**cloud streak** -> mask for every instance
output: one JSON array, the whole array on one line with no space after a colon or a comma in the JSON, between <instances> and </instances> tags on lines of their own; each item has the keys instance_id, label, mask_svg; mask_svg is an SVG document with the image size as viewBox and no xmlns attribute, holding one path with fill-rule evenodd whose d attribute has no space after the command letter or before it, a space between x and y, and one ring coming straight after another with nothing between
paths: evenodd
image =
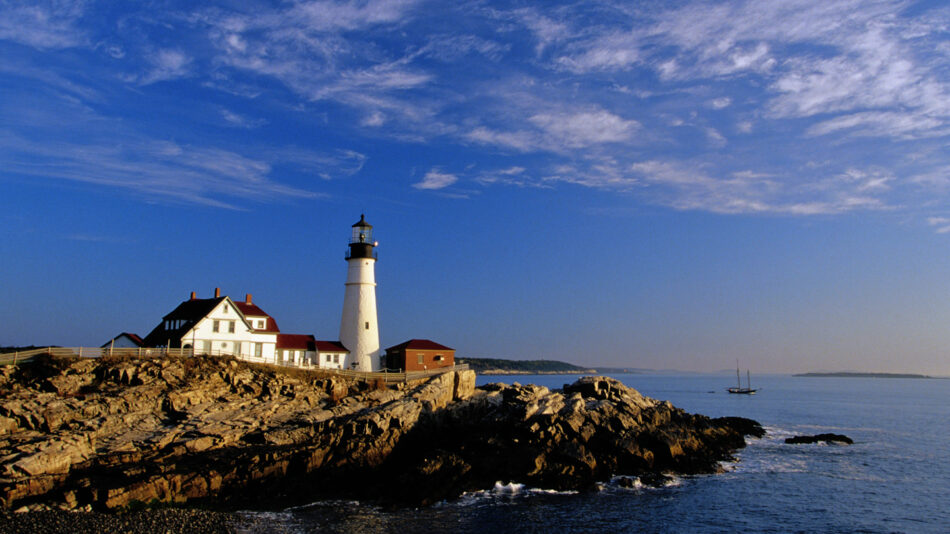
<instances>
[{"instance_id":1,"label":"cloud streak","mask_svg":"<svg viewBox=\"0 0 950 534\"><path fill-rule=\"evenodd\" d=\"M122 189L152 200L204 205L221 208L236 209L242 207L235 201L256 202L270 202L298 198L318 198L319 193L283 184L272 179L272 163L218 148L183 145L171 142L142 139L130 139L120 145L106 144L61 144L51 147L43 143L5 135L0 138L0 153L7 165L7 172L46 179L58 179Z\"/></svg>"}]
</instances>

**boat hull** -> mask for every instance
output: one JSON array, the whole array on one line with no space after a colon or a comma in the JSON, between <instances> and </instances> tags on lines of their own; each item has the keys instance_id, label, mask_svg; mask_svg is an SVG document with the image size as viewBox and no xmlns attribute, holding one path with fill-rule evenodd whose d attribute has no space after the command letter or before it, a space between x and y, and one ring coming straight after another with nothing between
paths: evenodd
<instances>
[{"instance_id":1,"label":"boat hull","mask_svg":"<svg viewBox=\"0 0 950 534\"><path fill-rule=\"evenodd\" d=\"M735 394L745 394L750 395L755 394L757 390L749 388L743 388L731 387L726 390L730 393Z\"/></svg>"}]
</instances>

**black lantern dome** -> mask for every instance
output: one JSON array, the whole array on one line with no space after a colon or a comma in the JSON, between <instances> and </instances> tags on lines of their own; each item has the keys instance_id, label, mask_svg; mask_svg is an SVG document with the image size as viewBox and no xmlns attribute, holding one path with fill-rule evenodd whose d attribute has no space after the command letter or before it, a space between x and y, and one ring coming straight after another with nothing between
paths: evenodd
<instances>
[{"instance_id":1,"label":"black lantern dome","mask_svg":"<svg viewBox=\"0 0 950 534\"><path fill-rule=\"evenodd\" d=\"M365 221L365 215L361 214L360 220L356 223L352 225L352 232L346 259L355 258L376 258L375 249L376 243L373 238L373 226Z\"/></svg>"}]
</instances>

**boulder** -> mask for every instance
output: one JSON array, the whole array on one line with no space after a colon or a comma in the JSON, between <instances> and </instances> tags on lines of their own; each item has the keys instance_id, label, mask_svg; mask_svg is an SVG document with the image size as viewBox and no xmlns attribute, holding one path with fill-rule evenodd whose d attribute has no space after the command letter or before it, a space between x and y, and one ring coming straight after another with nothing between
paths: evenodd
<instances>
[{"instance_id":1,"label":"boulder","mask_svg":"<svg viewBox=\"0 0 950 534\"><path fill-rule=\"evenodd\" d=\"M830 443L839 443L849 445L853 444L853 440L847 436L841 434L825 433L820 434L796 436L784 439L786 444L812 444L821 442Z\"/></svg>"}]
</instances>

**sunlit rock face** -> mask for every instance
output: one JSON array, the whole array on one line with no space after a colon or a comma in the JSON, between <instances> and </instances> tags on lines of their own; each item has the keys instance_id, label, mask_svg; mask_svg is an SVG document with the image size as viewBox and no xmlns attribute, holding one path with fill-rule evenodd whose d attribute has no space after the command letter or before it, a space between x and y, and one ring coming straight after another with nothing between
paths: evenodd
<instances>
[{"instance_id":1,"label":"sunlit rock face","mask_svg":"<svg viewBox=\"0 0 950 534\"><path fill-rule=\"evenodd\" d=\"M6 508L49 506L70 509L114 509L142 503L176 502L225 507L279 508L324 498L355 498L399 504L422 504L458 497L462 492L492 487L498 479L557 489L586 489L617 474L645 477L663 472L714 473L736 448L744 446L743 435L762 432L756 422L739 419L710 419L646 397L610 378L587 377L554 392L542 387L493 384L476 389L472 371L451 372L414 382L389 386L291 370L277 370L228 359L181 359L46 361L0 371L0 450L0 495Z\"/></svg>"}]
</instances>

